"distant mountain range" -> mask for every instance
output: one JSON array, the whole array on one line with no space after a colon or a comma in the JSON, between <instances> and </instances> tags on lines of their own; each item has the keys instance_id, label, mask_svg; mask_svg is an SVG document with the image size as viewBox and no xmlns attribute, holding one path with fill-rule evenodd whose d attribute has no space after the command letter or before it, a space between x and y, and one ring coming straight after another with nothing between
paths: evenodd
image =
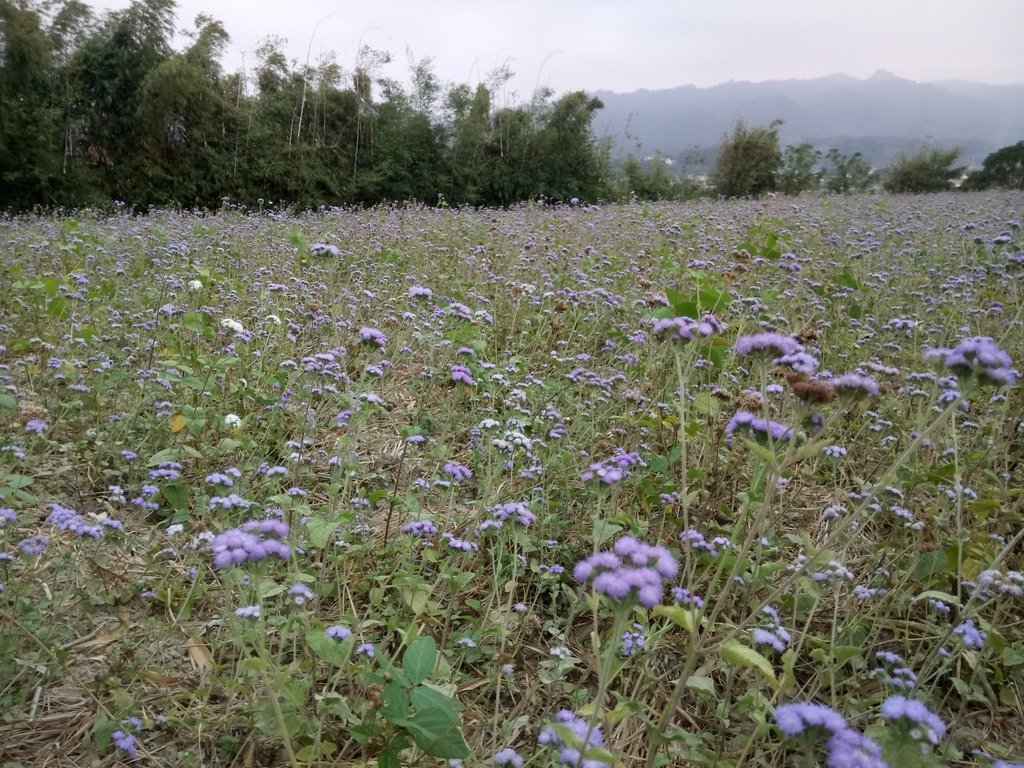
<instances>
[{"instance_id":1,"label":"distant mountain range","mask_svg":"<svg viewBox=\"0 0 1024 768\"><path fill-rule=\"evenodd\" d=\"M916 151L926 140L940 147L960 147L964 165L977 166L993 150L1024 140L1024 84L992 85L957 80L919 84L881 70L863 81L841 74L812 79L757 82L732 82L708 88L686 86L661 90L642 90L622 94L599 90L596 94L605 107L595 114L594 127L598 136L611 135L615 154L646 157L659 152L697 173L711 168L723 135L731 132L737 118L749 125L766 125L778 118L784 121L779 133L782 145L809 142L824 152L833 146L848 154L858 151L876 168L890 164L900 153Z\"/></svg>"}]
</instances>

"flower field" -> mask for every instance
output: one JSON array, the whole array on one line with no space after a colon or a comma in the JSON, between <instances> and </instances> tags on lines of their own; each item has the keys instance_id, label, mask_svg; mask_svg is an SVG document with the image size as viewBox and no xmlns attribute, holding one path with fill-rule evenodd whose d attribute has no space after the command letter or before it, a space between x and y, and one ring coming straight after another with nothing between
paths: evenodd
<instances>
[{"instance_id":1,"label":"flower field","mask_svg":"<svg viewBox=\"0 0 1024 768\"><path fill-rule=\"evenodd\" d=\"M1017 367L1024 365L1024 195L974 194L599 206L521 206L504 211L385 207L289 214L228 209L218 213L0 219L0 756L4 766L735 766L1012 766L1024 758L1024 402Z\"/></svg>"}]
</instances>

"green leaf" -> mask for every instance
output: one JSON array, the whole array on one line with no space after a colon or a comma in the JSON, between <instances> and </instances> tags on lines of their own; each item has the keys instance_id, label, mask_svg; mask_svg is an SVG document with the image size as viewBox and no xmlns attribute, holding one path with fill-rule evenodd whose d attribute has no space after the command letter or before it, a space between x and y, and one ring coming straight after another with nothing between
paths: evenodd
<instances>
[{"instance_id":1,"label":"green leaf","mask_svg":"<svg viewBox=\"0 0 1024 768\"><path fill-rule=\"evenodd\" d=\"M150 457L147 463L147 467L152 467L164 462L173 461L177 461L181 458L181 453L179 449L175 447L162 450Z\"/></svg>"},{"instance_id":2,"label":"green leaf","mask_svg":"<svg viewBox=\"0 0 1024 768\"><path fill-rule=\"evenodd\" d=\"M412 684L419 684L432 672L436 663L436 644L432 637L424 636L418 639L408 647L403 657L402 664Z\"/></svg>"},{"instance_id":3,"label":"green leaf","mask_svg":"<svg viewBox=\"0 0 1024 768\"><path fill-rule=\"evenodd\" d=\"M219 455L225 455L232 452L237 449L242 445L241 441L234 438L224 437L218 444L216 451Z\"/></svg>"},{"instance_id":4,"label":"green leaf","mask_svg":"<svg viewBox=\"0 0 1024 768\"><path fill-rule=\"evenodd\" d=\"M686 682L686 686L692 690L708 694L713 697L717 695L713 679L705 676L691 675Z\"/></svg>"},{"instance_id":5,"label":"green leaf","mask_svg":"<svg viewBox=\"0 0 1024 768\"><path fill-rule=\"evenodd\" d=\"M17 401L15 397L8 393L0 393L0 409L7 410L14 410L17 406Z\"/></svg>"},{"instance_id":6,"label":"green leaf","mask_svg":"<svg viewBox=\"0 0 1024 768\"><path fill-rule=\"evenodd\" d=\"M412 702L415 712L404 726L412 735L417 746L429 755L444 759L464 759L471 753L461 733L459 717L449 698L434 690L420 685L412 691Z\"/></svg>"},{"instance_id":7,"label":"green leaf","mask_svg":"<svg viewBox=\"0 0 1024 768\"><path fill-rule=\"evenodd\" d=\"M189 490L187 484L183 480L180 480L165 484L161 487L160 492L163 497L174 510L181 512L187 512L189 508L188 503Z\"/></svg>"},{"instance_id":8,"label":"green leaf","mask_svg":"<svg viewBox=\"0 0 1024 768\"><path fill-rule=\"evenodd\" d=\"M62 296L56 296L47 305L46 312L50 317L62 321L67 319L71 314L71 308L67 299Z\"/></svg>"},{"instance_id":9,"label":"green leaf","mask_svg":"<svg viewBox=\"0 0 1024 768\"><path fill-rule=\"evenodd\" d=\"M320 517L314 517L307 520L305 524L309 538L309 543L312 547L323 549L331 538L340 524L340 521L329 522Z\"/></svg>"},{"instance_id":10,"label":"green leaf","mask_svg":"<svg viewBox=\"0 0 1024 768\"><path fill-rule=\"evenodd\" d=\"M913 570L913 575L915 579L920 580L926 579L941 573L949 569L950 565L949 558L946 552L942 550L936 550L936 551L925 553L917 560Z\"/></svg>"},{"instance_id":11,"label":"green leaf","mask_svg":"<svg viewBox=\"0 0 1024 768\"><path fill-rule=\"evenodd\" d=\"M860 289L861 285L857 280L849 266L847 266L832 276L836 283L844 287L856 290Z\"/></svg>"},{"instance_id":12,"label":"green leaf","mask_svg":"<svg viewBox=\"0 0 1024 768\"><path fill-rule=\"evenodd\" d=\"M658 605L654 607L652 612L654 616L664 616L677 625L687 630L687 632L693 632L696 626L697 618L697 612L693 609L686 609L679 605Z\"/></svg>"},{"instance_id":13,"label":"green leaf","mask_svg":"<svg viewBox=\"0 0 1024 768\"><path fill-rule=\"evenodd\" d=\"M12 473L4 476L2 483L5 488L12 490L17 490L29 487L34 484L34 478L21 474Z\"/></svg>"},{"instance_id":14,"label":"green leaf","mask_svg":"<svg viewBox=\"0 0 1024 768\"><path fill-rule=\"evenodd\" d=\"M325 629L312 629L307 631L305 636L306 644L318 658L336 667L347 667L354 641L352 636L342 640L336 639L327 635Z\"/></svg>"},{"instance_id":15,"label":"green leaf","mask_svg":"<svg viewBox=\"0 0 1024 768\"><path fill-rule=\"evenodd\" d=\"M742 667L753 668L760 672L773 687L778 687L778 682L773 667L767 658L757 651L750 648L735 640L731 640L722 644L719 650L720 657L726 662Z\"/></svg>"},{"instance_id":16,"label":"green leaf","mask_svg":"<svg viewBox=\"0 0 1024 768\"><path fill-rule=\"evenodd\" d=\"M401 763L398 752L392 749L388 748L379 753L377 757L377 768L401 768Z\"/></svg>"},{"instance_id":17,"label":"green leaf","mask_svg":"<svg viewBox=\"0 0 1024 768\"><path fill-rule=\"evenodd\" d=\"M384 686L381 696L384 704L379 711L380 715L385 719L395 724L404 724L410 713L410 707L407 689L397 682L393 681Z\"/></svg>"}]
</instances>

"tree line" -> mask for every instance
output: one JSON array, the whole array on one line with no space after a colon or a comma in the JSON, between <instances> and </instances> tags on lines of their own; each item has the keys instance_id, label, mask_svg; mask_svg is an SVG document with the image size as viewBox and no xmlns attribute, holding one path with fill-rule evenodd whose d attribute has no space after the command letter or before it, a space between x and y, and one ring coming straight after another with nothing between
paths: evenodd
<instances>
[{"instance_id":1,"label":"tree line","mask_svg":"<svg viewBox=\"0 0 1024 768\"><path fill-rule=\"evenodd\" d=\"M593 139L590 122L601 101L580 91L554 98L549 90L539 90L528 103L508 106L496 100L512 72L499 68L482 85L442 84L427 58L409 62L409 85L382 75L391 55L363 46L348 74L329 59L306 65L288 64L281 39L268 38L257 51L257 62L250 76L224 73L218 61L230 37L219 21L199 15L182 51L173 50L174 0L137 0L126 9L98 18L79 0L0 1L0 96L5 112L0 125L0 208L26 209L36 205L83 206L118 200L138 206L176 204L192 207L217 207L224 198L252 206L271 200L302 206L418 199L429 203L504 205L536 197L597 199L605 192L609 148Z\"/></svg>"},{"instance_id":2,"label":"tree line","mask_svg":"<svg viewBox=\"0 0 1024 768\"><path fill-rule=\"evenodd\" d=\"M581 90L560 96L541 88L526 103L508 104L503 90L513 74L502 66L477 85L442 83L428 58L408 58L408 83L384 75L391 54L363 46L349 72L330 59L304 64L287 61L282 39L270 37L258 48L252 72L224 73L219 62L230 36L220 22L204 14L197 17L182 50L174 50L175 0L136 0L128 8L97 18L81 0L0 0L0 210L94 206L117 201L143 209L152 205L216 208L225 200L254 207L272 201L302 207L414 200L435 204L503 206L530 199L571 200L682 198L705 194L756 195L771 191L794 193L823 186L841 193L863 188L876 179L861 157L832 150L825 156L809 145L779 148L777 125L749 128L740 123L724 141L710 177L678 174L663 157L611 162L609 140L595 140L591 124L602 102ZM996 162L984 183L998 183Z\"/></svg>"}]
</instances>

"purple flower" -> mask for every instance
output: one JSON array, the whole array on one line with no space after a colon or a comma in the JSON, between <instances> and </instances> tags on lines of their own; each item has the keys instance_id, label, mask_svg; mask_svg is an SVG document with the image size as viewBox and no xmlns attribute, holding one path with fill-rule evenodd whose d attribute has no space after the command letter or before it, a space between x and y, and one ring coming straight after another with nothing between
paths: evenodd
<instances>
[{"instance_id":1,"label":"purple flower","mask_svg":"<svg viewBox=\"0 0 1024 768\"><path fill-rule=\"evenodd\" d=\"M737 354L745 356L758 352L763 352L778 357L794 354L798 352L803 352L804 348L794 337L772 332L765 332L751 335L741 336L736 340L735 347Z\"/></svg>"},{"instance_id":2,"label":"purple flower","mask_svg":"<svg viewBox=\"0 0 1024 768\"><path fill-rule=\"evenodd\" d=\"M413 521L400 527L400 531L411 535L415 538L428 538L437 534L437 527L431 520L422 520L420 521Z\"/></svg>"},{"instance_id":3,"label":"purple flower","mask_svg":"<svg viewBox=\"0 0 1024 768\"><path fill-rule=\"evenodd\" d=\"M931 745L938 745L945 736L946 730L946 725L940 717L929 710L927 706L922 702L910 699L900 695L890 697L883 702L881 710L883 717L890 720L907 719L916 726L923 729L923 735ZM910 732L913 736L914 729Z\"/></svg>"},{"instance_id":4,"label":"purple flower","mask_svg":"<svg viewBox=\"0 0 1024 768\"><path fill-rule=\"evenodd\" d=\"M727 425L725 430L726 441L731 443L732 436L738 430L746 431L754 437L765 440L770 439L776 442L790 440L793 435L793 430L785 425L759 417L747 410L740 410L735 413Z\"/></svg>"},{"instance_id":5,"label":"purple flower","mask_svg":"<svg viewBox=\"0 0 1024 768\"><path fill-rule=\"evenodd\" d=\"M48 545L48 537L40 534L34 535L24 538L18 542L17 547L24 555L31 556L38 555L45 551Z\"/></svg>"},{"instance_id":6,"label":"purple flower","mask_svg":"<svg viewBox=\"0 0 1024 768\"><path fill-rule=\"evenodd\" d=\"M120 729L115 731L111 735L112 741L117 748L125 752L130 758L134 759L138 756L135 737Z\"/></svg>"},{"instance_id":7,"label":"purple flower","mask_svg":"<svg viewBox=\"0 0 1024 768\"><path fill-rule=\"evenodd\" d=\"M87 525L82 517L73 510L56 503L49 504L51 512L45 521L60 530L69 531L78 536L87 536L98 540L102 535L102 528L98 525Z\"/></svg>"},{"instance_id":8,"label":"purple flower","mask_svg":"<svg viewBox=\"0 0 1024 768\"><path fill-rule=\"evenodd\" d=\"M987 635L976 627L973 621L967 620L954 628L954 633L958 635L966 646L976 648L983 648Z\"/></svg>"},{"instance_id":9,"label":"purple flower","mask_svg":"<svg viewBox=\"0 0 1024 768\"><path fill-rule=\"evenodd\" d=\"M856 373L848 373L840 376L832 381L833 389L839 396L854 399L869 396L878 396L881 387L871 377Z\"/></svg>"},{"instance_id":10,"label":"purple flower","mask_svg":"<svg viewBox=\"0 0 1024 768\"><path fill-rule=\"evenodd\" d=\"M25 425L24 430L27 432L31 432L37 434L43 434L50 427L46 421L39 419L30 419Z\"/></svg>"},{"instance_id":11,"label":"purple flower","mask_svg":"<svg viewBox=\"0 0 1024 768\"><path fill-rule=\"evenodd\" d=\"M328 637L339 640L345 640L351 636L351 630L343 625L331 625L325 629L325 632Z\"/></svg>"},{"instance_id":12,"label":"purple flower","mask_svg":"<svg viewBox=\"0 0 1024 768\"><path fill-rule=\"evenodd\" d=\"M362 654L372 659L376 657L376 652L372 643L366 642L359 645L354 651L358 654Z\"/></svg>"},{"instance_id":13,"label":"purple flower","mask_svg":"<svg viewBox=\"0 0 1024 768\"><path fill-rule=\"evenodd\" d=\"M472 373L468 367L456 364L451 366L450 376L452 381L457 382L461 382L470 386L475 386L475 382L472 377Z\"/></svg>"},{"instance_id":14,"label":"purple flower","mask_svg":"<svg viewBox=\"0 0 1024 768\"><path fill-rule=\"evenodd\" d=\"M581 583L592 580L594 589L616 600L623 600L632 596L643 606L652 607L660 603L664 592L663 579L674 579L678 571L678 564L670 552L663 547L647 544L627 535L616 542L614 550L594 553L577 564L573 574L576 581Z\"/></svg>"},{"instance_id":15,"label":"purple flower","mask_svg":"<svg viewBox=\"0 0 1024 768\"><path fill-rule=\"evenodd\" d=\"M291 556L291 548L283 541L288 535L288 526L279 520L261 520L248 522L242 528L228 529L214 538L210 546L214 554L213 565L218 568L225 568L234 565L239 565L248 561L257 561L272 555L287 559Z\"/></svg>"},{"instance_id":16,"label":"purple flower","mask_svg":"<svg viewBox=\"0 0 1024 768\"><path fill-rule=\"evenodd\" d=\"M852 729L848 728L835 733L825 745L828 753L826 761L827 768L888 768L887 764L882 758L880 747L871 739Z\"/></svg>"},{"instance_id":17,"label":"purple flower","mask_svg":"<svg viewBox=\"0 0 1024 768\"><path fill-rule=\"evenodd\" d=\"M954 349L938 348L926 351L926 358L939 361L961 378L968 378L974 373L982 383L989 383L998 386L1008 386L1014 384L1018 374L1012 367L1012 361L1008 354L1003 350L989 337L974 337L960 342Z\"/></svg>"},{"instance_id":18,"label":"purple flower","mask_svg":"<svg viewBox=\"0 0 1024 768\"><path fill-rule=\"evenodd\" d=\"M630 469L637 465L645 468L646 464L641 459L638 452L627 452L622 448L617 448L611 457L602 461L591 464L589 468L581 474L581 480L586 483L596 479L605 485L612 485L631 475Z\"/></svg>"},{"instance_id":19,"label":"purple flower","mask_svg":"<svg viewBox=\"0 0 1024 768\"><path fill-rule=\"evenodd\" d=\"M512 748L505 748L494 754L493 761L495 765L504 766L512 766L512 768L522 768L524 761L522 757Z\"/></svg>"},{"instance_id":20,"label":"purple flower","mask_svg":"<svg viewBox=\"0 0 1024 768\"><path fill-rule=\"evenodd\" d=\"M415 298L422 297L428 299L432 298L432 289L416 284L415 284L408 289L408 296L411 298Z\"/></svg>"},{"instance_id":21,"label":"purple flower","mask_svg":"<svg viewBox=\"0 0 1024 768\"><path fill-rule=\"evenodd\" d=\"M451 476L456 483L464 481L472 478L473 474L469 468L457 463L449 462L443 466L443 472Z\"/></svg>"},{"instance_id":22,"label":"purple flower","mask_svg":"<svg viewBox=\"0 0 1024 768\"><path fill-rule=\"evenodd\" d=\"M798 702L789 704L782 704L776 707L775 714L776 723L781 731L789 737L795 737L812 728L822 728L835 734L845 731L847 727L845 719L831 708L822 704Z\"/></svg>"},{"instance_id":23,"label":"purple flower","mask_svg":"<svg viewBox=\"0 0 1024 768\"><path fill-rule=\"evenodd\" d=\"M293 604L297 606L301 606L306 602L314 597L313 591L307 586L300 582L296 582L287 590L287 594L291 595Z\"/></svg>"},{"instance_id":24,"label":"purple flower","mask_svg":"<svg viewBox=\"0 0 1024 768\"><path fill-rule=\"evenodd\" d=\"M504 522L511 521L525 527L529 526L536 521L536 516L524 502L509 502L502 504L498 504L491 507L490 512L492 518Z\"/></svg>"},{"instance_id":25,"label":"purple flower","mask_svg":"<svg viewBox=\"0 0 1024 768\"><path fill-rule=\"evenodd\" d=\"M387 338L383 332L376 328L363 326L359 329L359 337L361 341L383 348L387 342Z\"/></svg>"},{"instance_id":26,"label":"purple flower","mask_svg":"<svg viewBox=\"0 0 1024 768\"><path fill-rule=\"evenodd\" d=\"M610 768L610 764L586 757L589 751L595 749L604 749L606 745L603 734L599 726L591 724L587 719L577 716L571 711L564 709L558 712L554 721L572 734L568 742L558 730L550 726L545 727L538 736L538 744L549 745L559 750L559 761L564 766L591 768Z\"/></svg>"},{"instance_id":27,"label":"purple flower","mask_svg":"<svg viewBox=\"0 0 1024 768\"><path fill-rule=\"evenodd\" d=\"M237 608L234 613L237 617L244 618L260 618L261 612L259 605L251 605Z\"/></svg>"},{"instance_id":28,"label":"purple flower","mask_svg":"<svg viewBox=\"0 0 1024 768\"><path fill-rule=\"evenodd\" d=\"M16 522L17 516L13 508L0 508L0 528L8 523Z\"/></svg>"},{"instance_id":29,"label":"purple flower","mask_svg":"<svg viewBox=\"0 0 1024 768\"><path fill-rule=\"evenodd\" d=\"M696 326L696 322L689 318L685 317L674 317L672 318L664 318L655 320L653 327L653 332L655 336L672 340L687 341L692 340Z\"/></svg>"}]
</instances>

